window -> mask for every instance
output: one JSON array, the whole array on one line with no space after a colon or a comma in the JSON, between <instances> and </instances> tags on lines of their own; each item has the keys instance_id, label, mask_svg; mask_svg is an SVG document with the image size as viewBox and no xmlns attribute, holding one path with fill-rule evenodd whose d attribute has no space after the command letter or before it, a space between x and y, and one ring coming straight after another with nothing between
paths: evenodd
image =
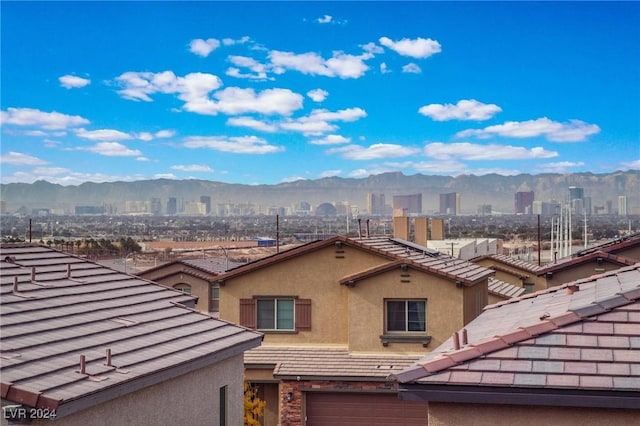
<instances>
[{"instance_id":1,"label":"window","mask_svg":"<svg viewBox=\"0 0 640 426\"><path fill-rule=\"evenodd\" d=\"M227 395L227 387L226 385L219 388L219 426L226 426L227 422L227 404L228 400Z\"/></svg>"},{"instance_id":2,"label":"window","mask_svg":"<svg viewBox=\"0 0 640 426\"><path fill-rule=\"evenodd\" d=\"M181 291L185 294L191 295L191 287L189 284L181 283L180 284L176 284L173 288L174 288Z\"/></svg>"},{"instance_id":3,"label":"window","mask_svg":"<svg viewBox=\"0 0 640 426\"><path fill-rule=\"evenodd\" d=\"M311 331L311 299L301 299L294 296L255 296L251 299L240 299L240 325L251 328L269 332L286 332Z\"/></svg>"},{"instance_id":4,"label":"window","mask_svg":"<svg viewBox=\"0 0 640 426\"><path fill-rule=\"evenodd\" d=\"M257 300L257 328L265 330L294 330L294 299L275 299L261 299Z\"/></svg>"},{"instance_id":5,"label":"window","mask_svg":"<svg viewBox=\"0 0 640 426\"><path fill-rule=\"evenodd\" d=\"M220 298L219 293L220 289L218 285L212 285L211 288L211 299L209 309L210 312L219 312L219 306Z\"/></svg>"},{"instance_id":6,"label":"window","mask_svg":"<svg viewBox=\"0 0 640 426\"><path fill-rule=\"evenodd\" d=\"M393 332L422 333L426 332L426 300L386 300L386 328L385 332Z\"/></svg>"}]
</instances>

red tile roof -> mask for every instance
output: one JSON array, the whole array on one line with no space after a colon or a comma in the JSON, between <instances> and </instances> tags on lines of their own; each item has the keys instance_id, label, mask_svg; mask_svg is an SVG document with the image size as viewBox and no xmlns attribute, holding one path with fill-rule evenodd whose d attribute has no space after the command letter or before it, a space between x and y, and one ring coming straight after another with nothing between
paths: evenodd
<instances>
[{"instance_id":1,"label":"red tile roof","mask_svg":"<svg viewBox=\"0 0 640 426\"><path fill-rule=\"evenodd\" d=\"M488 288L489 293L506 299L519 296L525 293L525 289L503 281L496 279L492 277L489 277L489 281Z\"/></svg>"},{"instance_id":2,"label":"red tile roof","mask_svg":"<svg viewBox=\"0 0 640 426\"><path fill-rule=\"evenodd\" d=\"M615 255L615 254L603 251L595 251L579 256L575 256L564 258L556 262L548 264L537 270L536 274L539 276L551 272L555 272L561 270L569 269L582 264L592 262L600 259L605 262L612 263L621 266L630 266L635 264L637 260Z\"/></svg>"},{"instance_id":3,"label":"red tile roof","mask_svg":"<svg viewBox=\"0 0 640 426\"><path fill-rule=\"evenodd\" d=\"M347 347L326 347L318 346L314 347L300 346L291 347L281 346L262 346L245 352L244 358L246 367L272 367L274 376L283 379L294 379L298 377L306 379L318 379L369 380L386 381L387 376L391 373L401 371L417 361L421 356L413 355L354 354L349 352Z\"/></svg>"},{"instance_id":4,"label":"red tile roof","mask_svg":"<svg viewBox=\"0 0 640 426\"><path fill-rule=\"evenodd\" d=\"M413 389L426 385L523 388L558 389L569 389L573 391L606 391L628 396L628 392L635 393L636 408L640 407L640 366L640 264L569 283L550 289L529 294L490 306L478 317L466 326L467 341L457 350L453 338L449 340L413 366L391 377Z\"/></svg>"},{"instance_id":5,"label":"red tile roof","mask_svg":"<svg viewBox=\"0 0 640 426\"><path fill-rule=\"evenodd\" d=\"M465 285L474 285L494 274L494 271L471 262L454 258L446 254L403 240L386 237L375 237L349 238L342 236L335 236L324 240L316 241L250 263L227 272L218 278L222 281L233 278L276 263L285 261L322 248L338 244L348 247L356 248L376 254L393 261L400 261L420 270L436 274L454 281L458 281Z\"/></svg>"},{"instance_id":6,"label":"red tile roof","mask_svg":"<svg viewBox=\"0 0 640 426\"><path fill-rule=\"evenodd\" d=\"M542 268L540 266L526 261L509 256L500 254L495 254L491 255L488 255L475 258L470 261L475 262L485 259L490 259L496 261L505 265L519 269L519 270L535 274ZM523 275L524 278L528 275ZM506 271L510 271L508 268Z\"/></svg>"},{"instance_id":7,"label":"red tile roof","mask_svg":"<svg viewBox=\"0 0 640 426\"><path fill-rule=\"evenodd\" d=\"M260 345L262 334L208 316L185 306L193 304L194 298L168 288L41 245L26 244L1 244L0 249L0 326L0 368L3 399L36 407L55 409L60 417L217 362ZM83 355L85 359L85 373L79 372Z\"/></svg>"}]
</instances>

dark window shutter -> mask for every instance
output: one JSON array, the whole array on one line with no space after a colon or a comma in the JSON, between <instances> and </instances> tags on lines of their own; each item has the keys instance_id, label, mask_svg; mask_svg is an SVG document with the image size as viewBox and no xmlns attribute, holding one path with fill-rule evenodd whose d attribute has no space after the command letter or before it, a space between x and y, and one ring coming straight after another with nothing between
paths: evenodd
<instances>
[{"instance_id":1,"label":"dark window shutter","mask_svg":"<svg viewBox=\"0 0 640 426\"><path fill-rule=\"evenodd\" d=\"M296 330L301 331L311 331L311 299L296 299L295 308L295 324Z\"/></svg>"},{"instance_id":2,"label":"dark window shutter","mask_svg":"<svg viewBox=\"0 0 640 426\"><path fill-rule=\"evenodd\" d=\"M240 325L248 328L255 329L256 327L256 303L255 299L240 299Z\"/></svg>"}]
</instances>

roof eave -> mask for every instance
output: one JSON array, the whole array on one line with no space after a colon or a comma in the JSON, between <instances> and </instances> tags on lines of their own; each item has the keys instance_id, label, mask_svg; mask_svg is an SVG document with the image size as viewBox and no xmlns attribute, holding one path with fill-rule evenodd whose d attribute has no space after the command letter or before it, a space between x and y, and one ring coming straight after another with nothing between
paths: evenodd
<instances>
[{"instance_id":1,"label":"roof eave","mask_svg":"<svg viewBox=\"0 0 640 426\"><path fill-rule=\"evenodd\" d=\"M630 409L640 409L640 398L637 392L629 391L610 391L567 389L498 387L453 385L449 384L400 384L398 391L399 398L403 400L439 402L495 404L501 405L505 404L518 405L541 406L583 407Z\"/></svg>"},{"instance_id":2,"label":"roof eave","mask_svg":"<svg viewBox=\"0 0 640 426\"><path fill-rule=\"evenodd\" d=\"M245 352L261 345L263 335L257 335L252 338L189 362L173 366L150 374L144 375L102 390L67 400L58 400L36 391L30 391L16 387L9 383L2 383L3 396L6 388L8 396L10 396L13 388L20 400L6 398L7 400L16 402L36 408L51 409L56 411L56 418L64 417L109 401L126 394L130 394L142 389L152 386L214 364Z\"/></svg>"}]
</instances>

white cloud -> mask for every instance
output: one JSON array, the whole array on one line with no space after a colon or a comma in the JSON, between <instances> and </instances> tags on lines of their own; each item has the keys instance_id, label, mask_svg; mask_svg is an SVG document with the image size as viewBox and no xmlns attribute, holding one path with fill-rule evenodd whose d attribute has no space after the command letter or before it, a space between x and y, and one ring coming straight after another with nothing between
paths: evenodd
<instances>
[{"instance_id":1,"label":"white cloud","mask_svg":"<svg viewBox=\"0 0 640 426\"><path fill-rule=\"evenodd\" d=\"M170 70L162 73L130 72L124 73L116 79L125 87L119 92L123 97L134 100L152 101L150 95L156 93L177 94L179 99L185 102L183 110L206 115L215 115L219 113L223 113L231 115L254 112L268 115L277 114L286 116L303 107L303 96L288 89L267 89L257 93L251 88L229 87L217 92L212 96L216 99L209 98L209 93L219 88L223 84L217 76L211 74L195 73L188 74L183 77L177 77Z\"/></svg>"},{"instance_id":2,"label":"white cloud","mask_svg":"<svg viewBox=\"0 0 640 426\"><path fill-rule=\"evenodd\" d=\"M622 166L626 168L633 169L635 170L636 169L640 170L640 159L621 163Z\"/></svg>"},{"instance_id":3,"label":"white cloud","mask_svg":"<svg viewBox=\"0 0 640 426\"><path fill-rule=\"evenodd\" d=\"M155 133L147 132L141 132L136 134L136 138L143 141L148 142L153 140L157 138L170 138L175 135L175 131L171 130L162 130Z\"/></svg>"},{"instance_id":4,"label":"white cloud","mask_svg":"<svg viewBox=\"0 0 640 426\"><path fill-rule=\"evenodd\" d=\"M231 115L255 112L266 115L281 115L288 116L303 106L303 99L302 95L295 93L288 89L267 89L257 93L251 88L242 89L235 87L230 87L217 92L213 95L219 102L209 101L197 105L198 107L194 112L214 115L220 112Z\"/></svg>"},{"instance_id":5,"label":"white cloud","mask_svg":"<svg viewBox=\"0 0 640 426\"><path fill-rule=\"evenodd\" d=\"M199 164L194 164L190 165L177 165L171 166L171 169L176 170L188 172L213 172L213 169L207 165Z\"/></svg>"},{"instance_id":6,"label":"white cloud","mask_svg":"<svg viewBox=\"0 0 640 426\"><path fill-rule=\"evenodd\" d=\"M496 135L505 137L520 138L526 138L544 136L547 140L557 142L578 142L585 141L588 136L599 133L600 129L598 125L586 123L580 120L572 120L564 123L553 121L545 117L537 119L520 122L512 121L499 125L490 126L483 129L471 129L458 132L455 136L460 137L476 136L482 138L488 138Z\"/></svg>"},{"instance_id":7,"label":"white cloud","mask_svg":"<svg viewBox=\"0 0 640 426\"><path fill-rule=\"evenodd\" d=\"M471 98L471 100L461 100L456 104L431 104L420 107L418 111L421 114L429 117L436 121L459 120L474 120L478 121L490 119L496 114L502 111L500 107L494 104L486 104Z\"/></svg>"},{"instance_id":8,"label":"white cloud","mask_svg":"<svg viewBox=\"0 0 640 426\"><path fill-rule=\"evenodd\" d=\"M420 67L416 64L414 63L410 63L405 65L402 67L402 72L405 73L409 73L420 74L422 71Z\"/></svg>"},{"instance_id":9,"label":"white cloud","mask_svg":"<svg viewBox=\"0 0 640 426\"><path fill-rule=\"evenodd\" d=\"M4 125L29 126L38 127L49 130L55 130L68 128L82 125L89 124L89 120L77 115L69 115L56 112L44 112L37 109L29 108L10 108L5 111L0 111L0 123Z\"/></svg>"},{"instance_id":10,"label":"white cloud","mask_svg":"<svg viewBox=\"0 0 640 426\"><path fill-rule=\"evenodd\" d=\"M328 170L321 172L319 176L322 178L339 176L342 172L341 170L337 169L335 170Z\"/></svg>"},{"instance_id":11,"label":"white cloud","mask_svg":"<svg viewBox=\"0 0 640 426\"><path fill-rule=\"evenodd\" d=\"M207 57L213 50L217 49L220 45L220 41L214 38L210 38L206 40L202 39L195 39L190 42L190 51L195 54L203 57Z\"/></svg>"},{"instance_id":12,"label":"white cloud","mask_svg":"<svg viewBox=\"0 0 640 426\"><path fill-rule=\"evenodd\" d=\"M179 99L185 102L185 109L197 111L198 107L207 102L209 93L217 89L222 86L222 82L219 77L211 74L201 73L191 73L181 77L176 76L173 72L169 71L159 73L143 72L126 72L116 78L117 82L125 88L117 91L123 98L138 101L140 100L149 102L153 101L150 96L156 93L171 94L177 94Z\"/></svg>"},{"instance_id":13,"label":"white cloud","mask_svg":"<svg viewBox=\"0 0 640 426\"><path fill-rule=\"evenodd\" d=\"M117 142L100 142L91 147L81 148L82 150L86 150L100 155L112 157L115 156L140 156L141 152L138 150L129 149L129 148L122 144Z\"/></svg>"},{"instance_id":14,"label":"white cloud","mask_svg":"<svg viewBox=\"0 0 640 426\"><path fill-rule=\"evenodd\" d=\"M538 166L538 171L542 173L566 173L571 169L577 167L581 167L586 164L583 162L574 162L564 161L562 162L556 162L544 164Z\"/></svg>"},{"instance_id":15,"label":"white cloud","mask_svg":"<svg viewBox=\"0 0 640 426\"><path fill-rule=\"evenodd\" d=\"M421 151L417 148L402 146L403 145L379 143L380 144L374 144L368 147L364 147L359 145L348 145L343 147L328 149L327 154L339 154L342 158L354 160L370 160L397 157L401 157L418 154Z\"/></svg>"},{"instance_id":16,"label":"white cloud","mask_svg":"<svg viewBox=\"0 0 640 426\"><path fill-rule=\"evenodd\" d=\"M177 176L171 173L157 173L159 174L154 174L153 179L166 179L177 180L178 178Z\"/></svg>"},{"instance_id":17,"label":"white cloud","mask_svg":"<svg viewBox=\"0 0 640 426\"><path fill-rule=\"evenodd\" d=\"M245 127L260 131L272 133L278 130L276 125L272 124L249 117L245 116L239 117L232 117L227 120L227 124L232 126L241 127Z\"/></svg>"},{"instance_id":18,"label":"white cloud","mask_svg":"<svg viewBox=\"0 0 640 426\"><path fill-rule=\"evenodd\" d=\"M307 92L307 96L316 102L321 102L325 100L329 94L327 91L317 88L319 89L314 89Z\"/></svg>"},{"instance_id":19,"label":"white cloud","mask_svg":"<svg viewBox=\"0 0 640 426\"><path fill-rule=\"evenodd\" d=\"M280 124L281 129L301 132L306 135L318 135L336 130L338 127L330 122L334 121L351 122L367 116L366 112L360 108L348 108L334 112L323 109L314 110L307 116L291 119Z\"/></svg>"},{"instance_id":20,"label":"white cloud","mask_svg":"<svg viewBox=\"0 0 640 426\"><path fill-rule=\"evenodd\" d=\"M238 39L225 38L221 41L225 46L229 46L239 44L244 44L250 41L250 37L248 36L243 36L242 38Z\"/></svg>"},{"instance_id":21,"label":"white cloud","mask_svg":"<svg viewBox=\"0 0 640 426\"><path fill-rule=\"evenodd\" d=\"M330 15L325 15L317 19L317 22L323 24L328 24L332 22L333 17Z\"/></svg>"},{"instance_id":22,"label":"white cloud","mask_svg":"<svg viewBox=\"0 0 640 426\"><path fill-rule=\"evenodd\" d=\"M154 134L155 138L170 138L174 136L175 136L176 132L173 130L161 130L159 131L158 131Z\"/></svg>"},{"instance_id":23,"label":"white cloud","mask_svg":"<svg viewBox=\"0 0 640 426\"><path fill-rule=\"evenodd\" d=\"M272 50L269 54L272 68L277 74L281 74L288 70L295 70L304 74L325 76L328 77L339 77L344 79L351 78L358 78L365 74L369 67L364 61L371 58L373 54L367 53L358 56L354 55L346 54L342 52L334 52L331 58L325 59L313 52L298 54L287 52Z\"/></svg>"},{"instance_id":24,"label":"white cloud","mask_svg":"<svg viewBox=\"0 0 640 426\"><path fill-rule=\"evenodd\" d=\"M94 141L114 141L127 140L132 139L132 136L126 133L117 130L109 129L102 129L90 131L81 128L74 131L77 137Z\"/></svg>"},{"instance_id":25,"label":"white cloud","mask_svg":"<svg viewBox=\"0 0 640 426\"><path fill-rule=\"evenodd\" d=\"M86 86L90 84L92 80L70 75L65 75L58 78L61 86L68 89L75 88L81 88Z\"/></svg>"},{"instance_id":26,"label":"white cloud","mask_svg":"<svg viewBox=\"0 0 640 426\"><path fill-rule=\"evenodd\" d=\"M442 143L438 142L429 144L424 147L424 155L438 159L447 159L455 157L467 160L499 160L522 159L547 158L557 157L558 153L554 151L548 151L541 147L536 147L529 149L507 145L502 145L494 144L486 145L466 143Z\"/></svg>"},{"instance_id":27,"label":"white cloud","mask_svg":"<svg viewBox=\"0 0 640 426\"><path fill-rule=\"evenodd\" d=\"M142 157L138 157L134 160L141 162L149 162L151 161L148 157L140 156Z\"/></svg>"},{"instance_id":28,"label":"white cloud","mask_svg":"<svg viewBox=\"0 0 640 426\"><path fill-rule=\"evenodd\" d=\"M309 143L316 145L335 145L348 143L352 140L341 135L331 134L319 139L310 140Z\"/></svg>"},{"instance_id":29,"label":"white cloud","mask_svg":"<svg viewBox=\"0 0 640 426\"><path fill-rule=\"evenodd\" d=\"M283 151L285 147L271 145L263 139L253 136L235 137L213 136L195 136L184 139L184 146L188 148L205 148L212 149L217 151L241 154L266 154Z\"/></svg>"},{"instance_id":30,"label":"white cloud","mask_svg":"<svg viewBox=\"0 0 640 426\"><path fill-rule=\"evenodd\" d=\"M267 67L253 58L245 56L229 56L228 59L231 63L237 67L247 68L253 73L249 74L242 74L239 69L234 67L230 67L225 74L237 78L244 78L258 80L264 80L268 79L267 74Z\"/></svg>"},{"instance_id":31,"label":"white cloud","mask_svg":"<svg viewBox=\"0 0 640 426\"><path fill-rule=\"evenodd\" d=\"M10 176L3 176L3 183L22 182L32 183L39 180L45 180L51 183L62 185L78 185L87 182L103 182L126 181L136 181L148 178L140 174L119 176L111 175L106 175L99 173L85 173L59 168L38 168L29 173L22 172L18 172Z\"/></svg>"},{"instance_id":32,"label":"white cloud","mask_svg":"<svg viewBox=\"0 0 640 426\"><path fill-rule=\"evenodd\" d=\"M48 163L41 159L27 154L11 151L0 156L0 163L8 164L21 165L33 166L38 165L43 165Z\"/></svg>"},{"instance_id":33,"label":"white cloud","mask_svg":"<svg viewBox=\"0 0 640 426\"><path fill-rule=\"evenodd\" d=\"M66 168L60 167L37 167L32 170L32 173L40 175L62 175L67 174L72 171L71 170Z\"/></svg>"},{"instance_id":34,"label":"white cloud","mask_svg":"<svg viewBox=\"0 0 640 426\"><path fill-rule=\"evenodd\" d=\"M408 56L416 58L426 58L435 54L441 52L441 46L436 40L420 38L412 39L404 38L398 41L394 41L387 37L381 37L379 40L380 44L391 49L404 56Z\"/></svg>"},{"instance_id":35,"label":"white cloud","mask_svg":"<svg viewBox=\"0 0 640 426\"><path fill-rule=\"evenodd\" d=\"M392 71L388 69L387 64L383 62L383 63L380 64L380 70L382 74L390 73Z\"/></svg>"}]
</instances>

